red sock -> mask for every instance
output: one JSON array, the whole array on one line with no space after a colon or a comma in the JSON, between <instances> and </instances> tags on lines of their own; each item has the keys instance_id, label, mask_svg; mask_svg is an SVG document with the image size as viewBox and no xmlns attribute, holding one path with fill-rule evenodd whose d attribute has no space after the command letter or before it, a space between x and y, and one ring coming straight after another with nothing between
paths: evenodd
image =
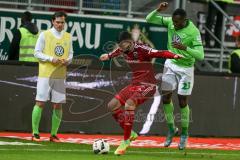
<instances>
[{"instance_id":1,"label":"red sock","mask_svg":"<svg viewBox=\"0 0 240 160\"><path fill-rule=\"evenodd\" d=\"M134 116L134 111L132 110L126 110L125 112L125 116L124 121L125 119L124 126L124 140L128 140L131 134L132 126L133 126Z\"/></svg>"},{"instance_id":2,"label":"red sock","mask_svg":"<svg viewBox=\"0 0 240 160\"><path fill-rule=\"evenodd\" d=\"M119 124L121 128L124 128L124 110L120 108L119 108L115 110L114 110L112 114L112 115L114 118Z\"/></svg>"}]
</instances>

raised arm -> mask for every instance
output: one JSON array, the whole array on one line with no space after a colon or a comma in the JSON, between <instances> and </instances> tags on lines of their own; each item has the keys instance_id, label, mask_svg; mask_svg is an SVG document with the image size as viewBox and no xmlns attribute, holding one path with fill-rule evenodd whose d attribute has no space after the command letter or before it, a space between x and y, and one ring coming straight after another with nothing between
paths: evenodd
<instances>
[{"instance_id":1,"label":"raised arm","mask_svg":"<svg viewBox=\"0 0 240 160\"><path fill-rule=\"evenodd\" d=\"M158 8L147 15L146 20L147 22L155 24L163 25L167 26L171 20L171 17L164 17L160 15L159 16L159 12L166 10L168 6L168 3L167 2L163 2L159 4Z\"/></svg>"}]
</instances>

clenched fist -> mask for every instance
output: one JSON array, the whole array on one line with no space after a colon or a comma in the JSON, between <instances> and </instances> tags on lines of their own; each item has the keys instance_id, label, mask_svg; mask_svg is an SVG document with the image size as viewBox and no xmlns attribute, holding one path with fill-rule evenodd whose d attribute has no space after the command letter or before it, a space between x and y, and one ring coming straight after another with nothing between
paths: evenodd
<instances>
[{"instance_id":1,"label":"clenched fist","mask_svg":"<svg viewBox=\"0 0 240 160\"><path fill-rule=\"evenodd\" d=\"M100 60L103 61L109 60L109 58L108 54L103 54L100 56Z\"/></svg>"},{"instance_id":2,"label":"clenched fist","mask_svg":"<svg viewBox=\"0 0 240 160\"><path fill-rule=\"evenodd\" d=\"M168 3L167 2L163 2L159 4L157 11L160 11L158 12L166 10L168 7Z\"/></svg>"}]
</instances>

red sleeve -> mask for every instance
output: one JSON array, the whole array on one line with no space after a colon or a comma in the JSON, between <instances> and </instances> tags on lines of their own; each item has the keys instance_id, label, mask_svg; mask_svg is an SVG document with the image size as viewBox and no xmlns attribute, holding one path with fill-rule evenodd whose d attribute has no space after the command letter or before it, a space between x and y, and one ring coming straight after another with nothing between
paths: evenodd
<instances>
[{"instance_id":1,"label":"red sleeve","mask_svg":"<svg viewBox=\"0 0 240 160\"><path fill-rule=\"evenodd\" d=\"M118 48L108 54L108 57L111 58L115 57L121 54L123 52L119 49L121 48Z\"/></svg>"},{"instance_id":2,"label":"red sleeve","mask_svg":"<svg viewBox=\"0 0 240 160\"><path fill-rule=\"evenodd\" d=\"M148 56L152 58L163 58L170 59L174 59L175 54L169 51L165 50L158 50L152 49L152 50L148 52Z\"/></svg>"}]
</instances>

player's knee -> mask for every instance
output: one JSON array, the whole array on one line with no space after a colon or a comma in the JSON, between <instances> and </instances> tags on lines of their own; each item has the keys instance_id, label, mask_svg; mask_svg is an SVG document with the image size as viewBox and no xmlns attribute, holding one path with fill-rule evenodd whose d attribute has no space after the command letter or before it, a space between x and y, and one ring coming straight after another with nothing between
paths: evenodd
<instances>
[{"instance_id":1,"label":"player's knee","mask_svg":"<svg viewBox=\"0 0 240 160\"><path fill-rule=\"evenodd\" d=\"M125 106L125 110L135 110L136 109L136 105L134 101L130 99L126 101Z\"/></svg>"},{"instance_id":2,"label":"player's knee","mask_svg":"<svg viewBox=\"0 0 240 160\"><path fill-rule=\"evenodd\" d=\"M179 104L180 108L183 108L187 106L188 105L187 96L178 95Z\"/></svg>"},{"instance_id":3,"label":"player's knee","mask_svg":"<svg viewBox=\"0 0 240 160\"><path fill-rule=\"evenodd\" d=\"M182 100L184 101L179 101L179 104L180 108L183 108L187 106L188 105L187 101Z\"/></svg>"},{"instance_id":4,"label":"player's knee","mask_svg":"<svg viewBox=\"0 0 240 160\"><path fill-rule=\"evenodd\" d=\"M43 102L37 101L36 104L38 107L43 108L45 104L45 102Z\"/></svg>"},{"instance_id":5,"label":"player's knee","mask_svg":"<svg viewBox=\"0 0 240 160\"><path fill-rule=\"evenodd\" d=\"M171 103L172 93L170 93L167 91L163 91L163 94L162 98L163 104L167 104Z\"/></svg>"},{"instance_id":6,"label":"player's knee","mask_svg":"<svg viewBox=\"0 0 240 160\"><path fill-rule=\"evenodd\" d=\"M121 106L119 102L116 100L114 99L110 101L107 106L109 111L113 111L120 107Z\"/></svg>"},{"instance_id":7,"label":"player's knee","mask_svg":"<svg viewBox=\"0 0 240 160\"><path fill-rule=\"evenodd\" d=\"M162 98L163 104L167 104L171 103L171 97L167 96L163 96Z\"/></svg>"},{"instance_id":8,"label":"player's knee","mask_svg":"<svg viewBox=\"0 0 240 160\"><path fill-rule=\"evenodd\" d=\"M109 102L107 106L107 107L109 111L113 111L114 108L114 104L111 102Z\"/></svg>"},{"instance_id":9,"label":"player's knee","mask_svg":"<svg viewBox=\"0 0 240 160\"><path fill-rule=\"evenodd\" d=\"M53 104L53 108L56 109L62 109L62 105L60 104Z\"/></svg>"}]
</instances>

